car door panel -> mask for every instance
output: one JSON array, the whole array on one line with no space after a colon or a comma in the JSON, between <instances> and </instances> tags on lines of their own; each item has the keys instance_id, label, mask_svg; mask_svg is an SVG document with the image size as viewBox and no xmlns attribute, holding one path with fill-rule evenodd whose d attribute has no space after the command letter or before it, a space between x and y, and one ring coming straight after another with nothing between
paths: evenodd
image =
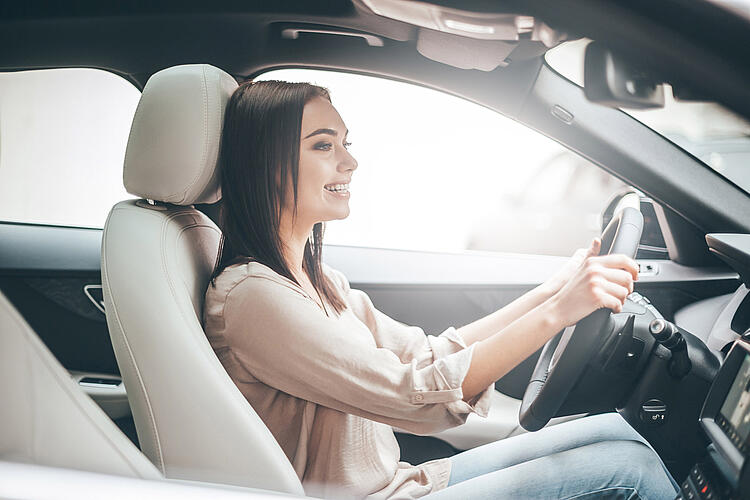
<instances>
[{"instance_id":1,"label":"car door panel","mask_svg":"<svg viewBox=\"0 0 750 500\"><path fill-rule=\"evenodd\" d=\"M565 257L540 256L481 252L445 252L411 251L329 245L324 250L324 262L346 274L352 287L366 291L377 308L401 322L422 327L429 334L438 334L450 326L459 327L498 309L545 280L566 261ZM99 265L101 230L0 223L0 287L61 362L78 381L84 378L120 378L102 311L98 308L97 287L101 285ZM736 274L720 268L693 269L665 261L640 263L657 266L658 273L642 277L635 288L650 298L669 317L687 303L732 292L737 286ZM517 418L520 401L536 360L536 355L526 360L497 382L489 418L484 420L471 414L466 425L435 435L457 451L523 432ZM114 388L83 384L83 388L121 425L126 426L131 422L123 407L124 387ZM403 459L408 460L410 451L405 449Z\"/></svg>"},{"instance_id":2,"label":"car door panel","mask_svg":"<svg viewBox=\"0 0 750 500\"><path fill-rule=\"evenodd\" d=\"M121 380L106 326L105 316L100 303L101 280L99 266L101 230L37 225L2 223L0 227L0 288L65 368L69 370L75 380L94 379ZM124 386L96 385L90 383L79 386L94 399L113 420L129 419L130 413Z\"/></svg>"}]
</instances>

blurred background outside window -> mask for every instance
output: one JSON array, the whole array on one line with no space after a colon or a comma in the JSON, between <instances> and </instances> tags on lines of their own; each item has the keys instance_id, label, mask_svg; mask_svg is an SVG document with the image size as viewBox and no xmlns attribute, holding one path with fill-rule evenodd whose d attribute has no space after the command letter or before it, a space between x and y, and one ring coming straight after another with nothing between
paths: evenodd
<instances>
[{"instance_id":1,"label":"blurred background outside window","mask_svg":"<svg viewBox=\"0 0 750 500\"><path fill-rule=\"evenodd\" d=\"M283 69L265 73L257 79L310 82L329 88L334 103L350 132L351 150L359 164L351 182L350 215L346 220L327 222L325 242L329 244L420 250L447 251L479 250L568 256L600 233L600 214L614 194L626 188L622 182L550 139L508 118L471 102L423 87L384 79L337 72L302 69Z\"/></svg>"}]
</instances>

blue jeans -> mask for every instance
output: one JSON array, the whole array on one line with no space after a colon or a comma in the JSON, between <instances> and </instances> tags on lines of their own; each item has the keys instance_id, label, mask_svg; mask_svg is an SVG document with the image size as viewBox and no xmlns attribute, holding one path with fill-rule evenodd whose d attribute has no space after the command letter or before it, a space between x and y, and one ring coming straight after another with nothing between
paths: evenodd
<instances>
[{"instance_id":1,"label":"blue jeans","mask_svg":"<svg viewBox=\"0 0 750 500\"><path fill-rule=\"evenodd\" d=\"M575 499L606 498L629 499L674 499L678 491L678 486L656 453L644 439L616 413L607 413L558 424L534 433L525 434L491 443L457 454L451 458L452 466L448 487L424 497L431 500L448 499L519 499L526 498Z\"/></svg>"}]
</instances>

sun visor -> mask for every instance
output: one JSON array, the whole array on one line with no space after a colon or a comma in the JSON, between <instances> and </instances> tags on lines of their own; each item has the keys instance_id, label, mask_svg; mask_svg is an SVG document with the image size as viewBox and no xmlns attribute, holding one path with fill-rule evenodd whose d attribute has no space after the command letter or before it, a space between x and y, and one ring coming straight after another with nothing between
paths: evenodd
<instances>
[{"instance_id":1,"label":"sun visor","mask_svg":"<svg viewBox=\"0 0 750 500\"><path fill-rule=\"evenodd\" d=\"M484 71L491 71L500 66L508 66L506 60L512 51L517 47L518 43L490 40L480 40L453 35L420 28L416 47L419 53L428 58L439 62L463 69L476 69Z\"/></svg>"},{"instance_id":2,"label":"sun visor","mask_svg":"<svg viewBox=\"0 0 750 500\"><path fill-rule=\"evenodd\" d=\"M406 0L361 0L374 14L443 33L480 40L507 41L518 41L522 35L529 40L541 42L549 49L567 39L566 33L554 30L534 17L515 13L476 12L437 5L426 2Z\"/></svg>"}]
</instances>

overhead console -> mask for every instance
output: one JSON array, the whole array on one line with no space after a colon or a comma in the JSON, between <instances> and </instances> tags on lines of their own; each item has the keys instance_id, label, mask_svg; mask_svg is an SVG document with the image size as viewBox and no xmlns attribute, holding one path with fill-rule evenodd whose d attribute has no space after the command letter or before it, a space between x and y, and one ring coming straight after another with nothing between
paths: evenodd
<instances>
[{"instance_id":1,"label":"overhead console","mask_svg":"<svg viewBox=\"0 0 750 500\"><path fill-rule=\"evenodd\" d=\"M418 27L416 48L423 56L436 61L463 69L474 69L489 71L506 66L513 60L526 59L540 55L569 38L567 34L554 29L535 17L514 12L479 12L464 8L455 8L424 1L402 0L360 0L367 9L378 15L406 23Z\"/></svg>"}]
</instances>

